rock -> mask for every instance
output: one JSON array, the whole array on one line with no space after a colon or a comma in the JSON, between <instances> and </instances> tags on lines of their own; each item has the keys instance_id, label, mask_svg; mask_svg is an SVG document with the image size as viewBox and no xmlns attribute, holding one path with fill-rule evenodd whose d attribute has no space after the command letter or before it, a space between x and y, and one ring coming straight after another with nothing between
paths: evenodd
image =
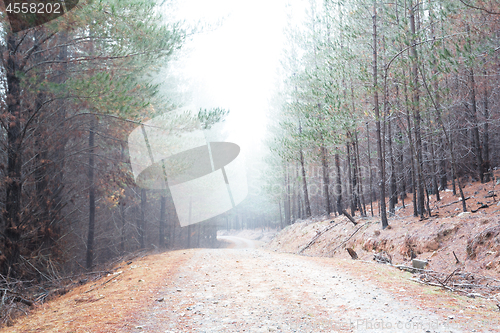
<instances>
[{"instance_id":1,"label":"rock","mask_svg":"<svg viewBox=\"0 0 500 333\"><path fill-rule=\"evenodd\" d=\"M155 301L159 302L163 302L164 301L164 297L160 297L162 298L159 298Z\"/></svg>"},{"instance_id":2,"label":"rock","mask_svg":"<svg viewBox=\"0 0 500 333\"><path fill-rule=\"evenodd\" d=\"M414 268L421 269L425 269L428 263L429 262L425 260L413 259L412 261L412 265Z\"/></svg>"}]
</instances>

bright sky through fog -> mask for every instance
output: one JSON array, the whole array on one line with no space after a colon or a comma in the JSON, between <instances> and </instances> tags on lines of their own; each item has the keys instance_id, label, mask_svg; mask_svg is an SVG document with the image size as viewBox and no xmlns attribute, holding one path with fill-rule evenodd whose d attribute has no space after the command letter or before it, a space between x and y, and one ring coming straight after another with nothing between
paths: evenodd
<instances>
[{"instance_id":1,"label":"bright sky through fog","mask_svg":"<svg viewBox=\"0 0 500 333\"><path fill-rule=\"evenodd\" d=\"M198 21L213 23L222 19L220 26L195 36L192 41L187 44L180 63L182 68L179 74L188 79L193 90L193 99L190 104L196 109L201 108L220 107L231 110L226 126L231 136L236 135L239 142L253 144L262 139L266 128L266 115L268 108L268 102L273 92L282 53L286 20L285 9L285 0L255 0L251 1L207 0L179 0L177 17L190 23Z\"/></svg>"}]
</instances>

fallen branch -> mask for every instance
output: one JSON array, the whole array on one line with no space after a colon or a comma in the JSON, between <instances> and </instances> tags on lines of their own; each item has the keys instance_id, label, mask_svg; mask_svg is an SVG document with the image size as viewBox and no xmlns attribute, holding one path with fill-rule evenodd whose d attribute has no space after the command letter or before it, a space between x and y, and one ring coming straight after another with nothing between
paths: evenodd
<instances>
[{"instance_id":1,"label":"fallen branch","mask_svg":"<svg viewBox=\"0 0 500 333\"><path fill-rule=\"evenodd\" d=\"M455 291L449 287L446 286L442 284L443 283L437 284L435 283L422 281L418 279L414 278L410 278L409 280L423 284L432 286L441 287L442 287L451 291ZM439 279L438 281L440 282Z\"/></svg>"},{"instance_id":2,"label":"fallen branch","mask_svg":"<svg viewBox=\"0 0 500 333\"><path fill-rule=\"evenodd\" d=\"M34 302L25 298L24 297L23 295L15 291L8 289L1 289L2 291L2 299L4 299L9 296L7 296L7 293L11 294L13 296L10 296L12 300L15 302L23 303L24 304L29 306L33 306L34 304Z\"/></svg>"},{"instance_id":3,"label":"fallen branch","mask_svg":"<svg viewBox=\"0 0 500 333\"><path fill-rule=\"evenodd\" d=\"M299 251L298 254L300 254L314 244L319 237L339 224L341 222L337 223L332 225L330 225L323 230L319 232L312 238L310 242Z\"/></svg>"},{"instance_id":4,"label":"fallen branch","mask_svg":"<svg viewBox=\"0 0 500 333\"><path fill-rule=\"evenodd\" d=\"M440 208L444 208L454 204L462 202L461 198L460 200L454 201L445 205L438 207ZM471 199L470 198L470 197L466 197L465 200Z\"/></svg>"},{"instance_id":5,"label":"fallen branch","mask_svg":"<svg viewBox=\"0 0 500 333\"><path fill-rule=\"evenodd\" d=\"M331 254L335 253L335 251L345 244L348 241L364 226L370 223L371 222L366 222L355 230L350 236L339 245L330 252Z\"/></svg>"},{"instance_id":6,"label":"fallen branch","mask_svg":"<svg viewBox=\"0 0 500 333\"><path fill-rule=\"evenodd\" d=\"M493 198L495 201L494 197L498 196L493 192L495 191L489 191L489 193L483 198Z\"/></svg>"},{"instance_id":7,"label":"fallen branch","mask_svg":"<svg viewBox=\"0 0 500 333\"><path fill-rule=\"evenodd\" d=\"M456 272L460 271L461 268L458 268L454 270L451 274L447 276L443 283L446 284L453 275L455 275Z\"/></svg>"},{"instance_id":8,"label":"fallen branch","mask_svg":"<svg viewBox=\"0 0 500 333\"><path fill-rule=\"evenodd\" d=\"M25 299L19 296L16 296L12 299L16 302L19 302L29 306L33 306L35 304L32 301Z\"/></svg>"},{"instance_id":9,"label":"fallen branch","mask_svg":"<svg viewBox=\"0 0 500 333\"><path fill-rule=\"evenodd\" d=\"M108 283L117 277L122 274L122 272L118 272L117 274L116 272L114 276L103 283L97 286L97 285L86 291L83 293L88 293L93 290L104 285Z\"/></svg>"},{"instance_id":10,"label":"fallen branch","mask_svg":"<svg viewBox=\"0 0 500 333\"><path fill-rule=\"evenodd\" d=\"M452 251L454 256L456 260L456 264L459 264L460 262L460 261L454 251Z\"/></svg>"},{"instance_id":11,"label":"fallen branch","mask_svg":"<svg viewBox=\"0 0 500 333\"><path fill-rule=\"evenodd\" d=\"M413 273L417 272L426 273L430 273L434 271L430 270L424 269L412 267L404 265L390 265L401 270L404 270Z\"/></svg>"},{"instance_id":12,"label":"fallen branch","mask_svg":"<svg viewBox=\"0 0 500 333\"><path fill-rule=\"evenodd\" d=\"M487 208L490 207L486 204L481 204L481 206L474 210L471 210L472 213L476 213L478 211L483 208Z\"/></svg>"}]
</instances>

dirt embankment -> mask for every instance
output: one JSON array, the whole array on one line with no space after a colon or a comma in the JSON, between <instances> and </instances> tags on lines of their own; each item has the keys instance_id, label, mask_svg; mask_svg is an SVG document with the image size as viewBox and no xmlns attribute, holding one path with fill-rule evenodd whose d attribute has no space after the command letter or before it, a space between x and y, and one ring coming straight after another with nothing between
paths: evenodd
<instances>
[{"instance_id":1,"label":"dirt embankment","mask_svg":"<svg viewBox=\"0 0 500 333\"><path fill-rule=\"evenodd\" d=\"M310 256L350 258L347 248L353 249L361 260L372 260L375 254L379 254L397 264L411 266L411 259L415 258L429 261L426 269L449 274L455 271L471 278L482 276L489 277L496 285L500 285L500 281L496 280L500 277L500 201L500 185L491 182L487 184L471 183L464 189L467 200L468 212L462 212L459 197L454 196L450 190L440 192L440 202L433 196L430 201L433 216L422 220L413 216L413 209L411 197L407 198L404 207L400 201L395 216L389 218L390 227L382 231L379 217L355 217L358 224L354 225L345 216L306 220L298 222L283 229L265 248L278 252L299 253ZM377 214L377 205L374 205L374 213ZM370 206L366 206L370 216ZM500 301L500 289L497 296Z\"/></svg>"}]
</instances>

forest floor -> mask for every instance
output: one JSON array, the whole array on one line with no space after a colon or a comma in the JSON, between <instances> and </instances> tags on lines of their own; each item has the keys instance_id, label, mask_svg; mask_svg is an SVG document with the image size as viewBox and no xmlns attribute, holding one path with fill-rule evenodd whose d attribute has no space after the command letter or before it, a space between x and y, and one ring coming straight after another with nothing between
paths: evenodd
<instances>
[{"instance_id":1,"label":"forest floor","mask_svg":"<svg viewBox=\"0 0 500 333\"><path fill-rule=\"evenodd\" d=\"M82 285L51 301L38 305L28 314L19 318L12 326L3 328L2 332L292 332L500 332L499 292L500 206L496 196L484 198L500 187L491 182L487 184L472 184L465 188L469 210L480 206L479 201L489 206L474 213L460 213L461 203L450 204L458 199L449 192L441 192L444 198L439 204L431 200L431 205L438 208L432 212L442 217L432 217L422 221L412 217L412 207L397 209L397 216L389 218L391 229L381 230L379 219L355 217L358 222L356 226L344 217L313 219L288 226L273 238L274 231L259 230L220 234L218 239L231 244L225 249L194 249L152 253L119 263L106 275ZM396 269L394 265L411 266L409 259L412 251L418 258L430 261L425 271L413 272ZM391 259L393 265L376 263L373 259L375 254ZM352 247L357 253L360 260L352 260L345 247Z\"/></svg>"}]
</instances>

